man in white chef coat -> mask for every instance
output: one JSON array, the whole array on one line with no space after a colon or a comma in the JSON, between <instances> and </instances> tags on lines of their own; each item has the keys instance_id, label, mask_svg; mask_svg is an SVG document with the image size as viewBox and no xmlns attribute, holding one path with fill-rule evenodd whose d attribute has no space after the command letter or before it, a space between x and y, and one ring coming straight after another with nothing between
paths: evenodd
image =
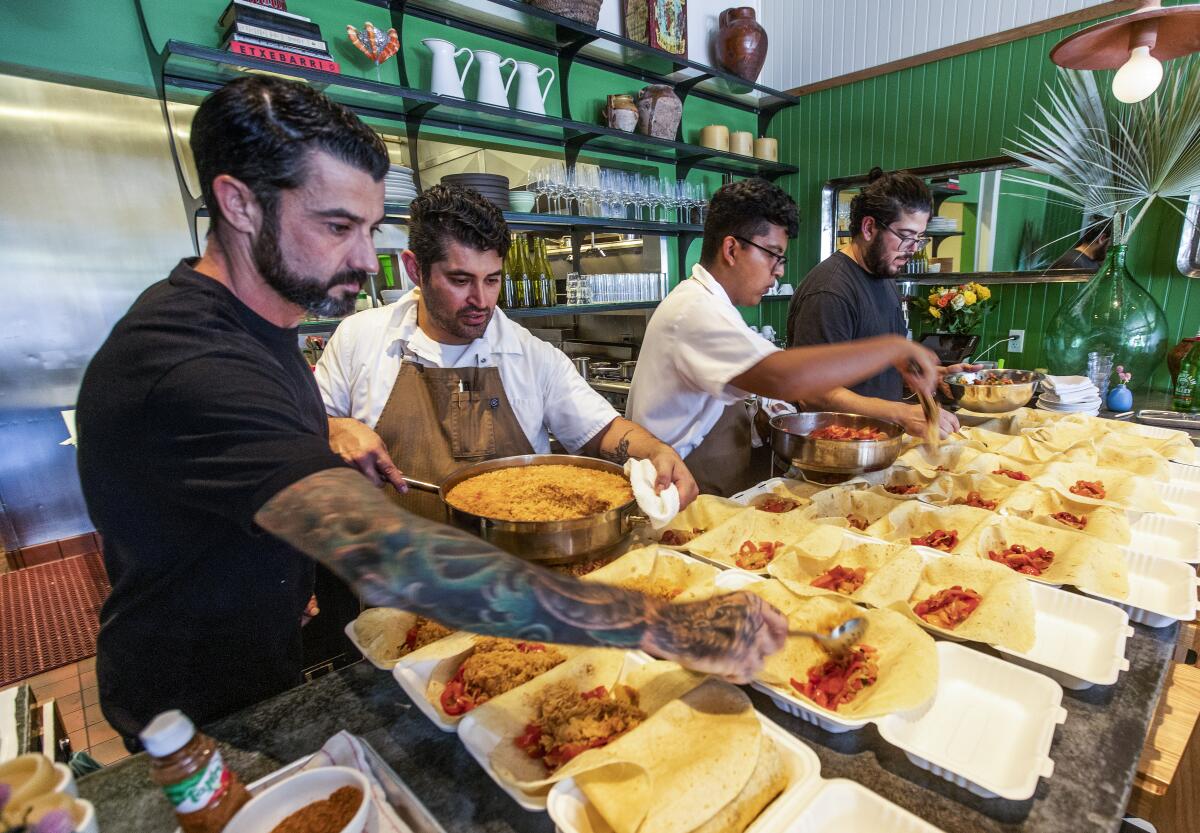
<instances>
[{"instance_id":1,"label":"man in white chef coat","mask_svg":"<svg viewBox=\"0 0 1200 833\"><path fill-rule=\"evenodd\" d=\"M932 391L938 377L936 354L899 336L890 335L850 342L781 350L748 328L736 307L757 305L785 270L787 241L797 234L796 204L782 189L762 179L750 179L726 185L715 193L708 208L700 261L658 307L648 325L628 401L627 416L673 446L695 476L701 492L728 496L761 480L751 470L751 413L744 401L751 395L795 403L873 376L886 368L895 367L912 387Z\"/></svg>"},{"instance_id":2,"label":"man in white chef coat","mask_svg":"<svg viewBox=\"0 0 1200 833\"><path fill-rule=\"evenodd\" d=\"M349 317L336 330L316 367L316 377L330 420L330 445L345 459L380 484L387 482L405 491L399 472L436 485L461 466L489 459L550 451L549 431L569 450L622 463L630 457L650 459L658 473L657 488L677 484L684 505L698 493L693 479L676 451L621 415L582 378L564 353L536 337L496 308L509 232L501 211L473 190L437 185L421 194L411 205L410 248L402 254L403 265L418 287L395 303ZM404 507L437 520L445 511L435 496L411 491L398 498Z\"/></svg>"}]
</instances>

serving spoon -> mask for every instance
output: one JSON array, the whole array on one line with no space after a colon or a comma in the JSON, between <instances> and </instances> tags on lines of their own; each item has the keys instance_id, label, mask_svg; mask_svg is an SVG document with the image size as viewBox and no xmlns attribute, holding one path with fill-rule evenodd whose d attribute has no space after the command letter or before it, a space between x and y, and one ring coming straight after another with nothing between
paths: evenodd
<instances>
[{"instance_id":1,"label":"serving spoon","mask_svg":"<svg viewBox=\"0 0 1200 833\"><path fill-rule=\"evenodd\" d=\"M828 634L798 629L788 629L788 636L799 636L812 638L828 652L835 655L845 653L865 635L868 623L863 617L852 617L832 629Z\"/></svg>"}]
</instances>

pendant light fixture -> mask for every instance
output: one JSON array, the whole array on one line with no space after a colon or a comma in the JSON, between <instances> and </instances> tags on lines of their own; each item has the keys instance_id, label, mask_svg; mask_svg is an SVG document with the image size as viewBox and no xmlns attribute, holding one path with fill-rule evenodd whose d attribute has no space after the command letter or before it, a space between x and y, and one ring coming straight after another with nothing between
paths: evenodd
<instances>
[{"instance_id":1,"label":"pendant light fixture","mask_svg":"<svg viewBox=\"0 0 1200 833\"><path fill-rule=\"evenodd\" d=\"M1163 62L1200 50L1200 5L1183 5L1163 8L1160 0L1142 0L1138 9L1126 15L1088 27L1060 41L1049 53L1054 64L1067 68L1092 70L1117 69L1113 81L1113 92L1116 98L1125 103L1134 103L1151 96L1163 78Z\"/></svg>"}]
</instances>

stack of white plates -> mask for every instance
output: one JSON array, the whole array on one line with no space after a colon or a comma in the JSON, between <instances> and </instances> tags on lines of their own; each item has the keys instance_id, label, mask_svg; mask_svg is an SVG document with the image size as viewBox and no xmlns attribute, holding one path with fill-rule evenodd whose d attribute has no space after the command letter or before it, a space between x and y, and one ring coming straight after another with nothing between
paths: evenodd
<instances>
[{"instance_id":1,"label":"stack of white plates","mask_svg":"<svg viewBox=\"0 0 1200 833\"><path fill-rule=\"evenodd\" d=\"M411 168L393 164L385 177L385 202L390 204L407 205L417 196Z\"/></svg>"},{"instance_id":2,"label":"stack of white plates","mask_svg":"<svg viewBox=\"0 0 1200 833\"><path fill-rule=\"evenodd\" d=\"M954 218L936 216L929 219L926 232L952 232L958 230L958 221Z\"/></svg>"},{"instance_id":3,"label":"stack of white plates","mask_svg":"<svg viewBox=\"0 0 1200 833\"><path fill-rule=\"evenodd\" d=\"M1042 383L1042 391L1036 402L1038 408L1050 411L1064 413L1079 413L1093 416L1098 414L1101 406L1101 399L1099 391L1093 383L1085 376L1048 376Z\"/></svg>"}]
</instances>

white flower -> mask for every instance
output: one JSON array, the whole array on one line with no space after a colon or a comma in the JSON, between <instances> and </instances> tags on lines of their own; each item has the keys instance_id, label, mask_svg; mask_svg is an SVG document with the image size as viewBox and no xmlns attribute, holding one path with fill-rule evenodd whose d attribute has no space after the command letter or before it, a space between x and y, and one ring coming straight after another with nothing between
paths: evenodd
<instances>
[{"instance_id":1,"label":"white flower","mask_svg":"<svg viewBox=\"0 0 1200 833\"><path fill-rule=\"evenodd\" d=\"M963 294L956 294L950 303L950 306L955 310L961 310L965 305L965 300Z\"/></svg>"}]
</instances>

